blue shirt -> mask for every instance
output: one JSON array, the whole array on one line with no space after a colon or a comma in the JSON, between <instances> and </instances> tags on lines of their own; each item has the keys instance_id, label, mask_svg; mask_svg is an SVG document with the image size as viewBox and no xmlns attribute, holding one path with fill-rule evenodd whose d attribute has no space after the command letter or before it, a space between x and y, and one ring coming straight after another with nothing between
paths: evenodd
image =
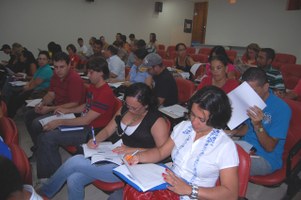
<instances>
[{"instance_id":1,"label":"blue shirt","mask_svg":"<svg viewBox=\"0 0 301 200\"><path fill-rule=\"evenodd\" d=\"M137 71L137 69L138 67L134 65L133 65L130 70L129 75L130 73L130 82L135 83L139 82L143 82L144 84L146 77L147 79L150 75L147 71L143 72L138 71L140 70Z\"/></svg>"},{"instance_id":2,"label":"blue shirt","mask_svg":"<svg viewBox=\"0 0 301 200\"><path fill-rule=\"evenodd\" d=\"M36 91L48 88L50 85L50 80L53 74L53 70L51 68L49 64L46 65L38 68L33 77L33 79L39 78L43 80L44 81L33 89Z\"/></svg>"},{"instance_id":3,"label":"blue shirt","mask_svg":"<svg viewBox=\"0 0 301 200\"><path fill-rule=\"evenodd\" d=\"M288 129L291 116L291 110L287 104L282 100L273 94L273 93L270 89L269 96L265 102L267 106L263 109L264 117L262 121L263 127L268 135L279 140L272 152L268 152L262 147L257 138L257 136L250 119L246 120L246 124L248 125L248 130L246 134L242 139L253 145L257 150L256 154L262 157L269 162L272 168L272 172L282 167L282 156L286 139Z\"/></svg>"},{"instance_id":4,"label":"blue shirt","mask_svg":"<svg viewBox=\"0 0 301 200\"><path fill-rule=\"evenodd\" d=\"M12 160L12 157L11 152L9 148L2 140L1 135L0 137L0 155L5 157L11 160Z\"/></svg>"}]
</instances>

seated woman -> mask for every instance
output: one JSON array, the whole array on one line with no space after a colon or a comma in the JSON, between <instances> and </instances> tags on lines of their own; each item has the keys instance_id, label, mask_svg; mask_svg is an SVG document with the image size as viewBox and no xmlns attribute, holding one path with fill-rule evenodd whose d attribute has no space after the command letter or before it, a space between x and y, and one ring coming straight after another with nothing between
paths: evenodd
<instances>
[{"instance_id":1,"label":"seated woman","mask_svg":"<svg viewBox=\"0 0 301 200\"><path fill-rule=\"evenodd\" d=\"M124 191L124 199L159 199L159 197L166 199L214 199L218 200L223 199L238 199L238 169L239 159L235 144L226 134L222 129L225 127L231 116L231 106L227 95L220 89L214 86L207 86L197 92L190 100L188 109L189 111L189 120L182 122L175 127L169 139L163 146L154 148L137 154L129 160L130 164L143 163L155 163L171 155L173 163L171 169L162 174L164 179L169 185L166 190L142 193L127 185ZM216 182L219 178L221 185L216 187Z\"/></svg>"},{"instance_id":2,"label":"seated woman","mask_svg":"<svg viewBox=\"0 0 301 200\"><path fill-rule=\"evenodd\" d=\"M223 46L217 46L213 47L210 53L209 58L208 57L209 62L206 66L206 75L211 75L210 66L210 64L212 57L217 56L221 56L225 57L226 61L227 71L226 70L228 79L235 79L235 67L232 62L229 58Z\"/></svg>"},{"instance_id":3,"label":"seated woman","mask_svg":"<svg viewBox=\"0 0 301 200\"><path fill-rule=\"evenodd\" d=\"M255 43L252 43L247 46L246 51L241 60L242 60L242 63L248 65L255 67L257 66L257 57L260 50L260 49L259 45Z\"/></svg>"},{"instance_id":4,"label":"seated woman","mask_svg":"<svg viewBox=\"0 0 301 200\"><path fill-rule=\"evenodd\" d=\"M38 69L33 76L33 78L21 89L16 92L13 92L11 97L9 101L7 103L8 115L11 119L12 118L14 117L18 109L24 104L25 100L29 98L30 97L34 99L37 98L41 98L45 95L50 84L50 80L53 74L53 71L48 63L49 63L49 58L50 60L49 53L46 51L40 51L38 58L38 63L39 67Z\"/></svg>"},{"instance_id":5,"label":"seated woman","mask_svg":"<svg viewBox=\"0 0 301 200\"><path fill-rule=\"evenodd\" d=\"M135 83L128 87L125 94L125 105L116 113L114 118L110 121L108 125L97 134L96 139L96 146L91 139L87 144L89 148L96 148L103 141L110 137L116 132L117 136L122 139L123 144L112 151L119 154L132 153L139 149L143 151L147 149L162 146L167 140L169 136L168 126L165 120L157 109L157 102L156 97L152 95L151 89L145 83ZM41 189L41 192L49 198L54 196L67 181L69 199L84 199L84 187L95 180L100 180L106 182L116 182L121 180L113 174L112 169L118 166L112 163L96 164L91 165L91 160L86 158L82 155L76 155L66 161L44 185Z\"/></svg>"},{"instance_id":6,"label":"seated woman","mask_svg":"<svg viewBox=\"0 0 301 200\"><path fill-rule=\"evenodd\" d=\"M205 86L212 85L216 86L220 88L225 92L228 93L234 89L239 85L239 82L235 79L229 79L227 76L227 60L228 59L221 55L217 56L211 57L210 66L211 75L204 78L202 80L198 86L197 89L198 90L202 89Z\"/></svg>"},{"instance_id":7,"label":"seated woman","mask_svg":"<svg viewBox=\"0 0 301 200\"><path fill-rule=\"evenodd\" d=\"M188 55L187 56L186 49L187 49L185 44L183 43L178 43L175 48L177 56L175 58L175 64L176 68L186 72L190 72L190 69L193 64L195 64L195 63L192 58Z\"/></svg>"},{"instance_id":8,"label":"seated woman","mask_svg":"<svg viewBox=\"0 0 301 200\"><path fill-rule=\"evenodd\" d=\"M76 69L74 70L78 70L80 61L80 56L76 53L77 49L76 48L73 44L69 44L66 48L67 52L68 51L70 62L71 68Z\"/></svg>"},{"instance_id":9,"label":"seated woman","mask_svg":"<svg viewBox=\"0 0 301 200\"><path fill-rule=\"evenodd\" d=\"M147 72L147 68L146 68L142 66L143 60L146 56L148 53L146 49L137 49L137 50L133 52L135 58L134 65L132 65L129 73L127 77L126 76L126 81L130 81L131 83L142 82L143 82L149 86L152 87L152 76Z\"/></svg>"},{"instance_id":10,"label":"seated woman","mask_svg":"<svg viewBox=\"0 0 301 200\"><path fill-rule=\"evenodd\" d=\"M156 38L156 34L154 33L150 33L149 38L149 42L146 47L146 48L149 54L150 53L156 53L158 48L156 43L157 39Z\"/></svg>"}]
</instances>

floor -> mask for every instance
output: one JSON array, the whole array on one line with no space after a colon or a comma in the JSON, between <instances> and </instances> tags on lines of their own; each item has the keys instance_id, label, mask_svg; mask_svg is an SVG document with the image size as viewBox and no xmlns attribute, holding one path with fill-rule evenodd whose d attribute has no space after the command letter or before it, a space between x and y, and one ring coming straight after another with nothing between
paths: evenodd
<instances>
[{"instance_id":1,"label":"floor","mask_svg":"<svg viewBox=\"0 0 301 200\"><path fill-rule=\"evenodd\" d=\"M287 188L286 184L283 184L278 187L274 188L269 188L249 183L246 197L250 200L281 200L285 193ZM31 154L30 148L32 144L29 134L28 134L23 121L22 110L20 109L18 114L14 119L18 128L20 145L29 157ZM103 192L92 185L88 185L85 190L85 200L92 200L99 199L104 200L108 198L108 195ZM67 199L67 191L65 185L60 192L52 200L62 200ZM31 164L33 172L33 185L35 185L37 180L36 173L36 166L34 162ZM62 149L60 150L63 160L66 160L71 155ZM301 190L294 198L293 200L301 200Z\"/></svg>"}]
</instances>

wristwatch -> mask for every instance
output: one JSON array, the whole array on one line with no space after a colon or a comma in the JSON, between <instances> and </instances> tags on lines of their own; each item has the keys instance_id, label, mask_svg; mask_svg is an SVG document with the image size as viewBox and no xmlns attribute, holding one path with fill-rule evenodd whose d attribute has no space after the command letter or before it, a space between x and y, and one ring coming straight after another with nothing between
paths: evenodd
<instances>
[{"instance_id":1,"label":"wristwatch","mask_svg":"<svg viewBox=\"0 0 301 200\"><path fill-rule=\"evenodd\" d=\"M191 197L189 198L195 200L198 199L198 189L199 189L197 185L192 185L192 191L189 197Z\"/></svg>"},{"instance_id":2,"label":"wristwatch","mask_svg":"<svg viewBox=\"0 0 301 200\"><path fill-rule=\"evenodd\" d=\"M260 133L262 133L264 130L262 126L260 128L259 127L257 131Z\"/></svg>"}]
</instances>

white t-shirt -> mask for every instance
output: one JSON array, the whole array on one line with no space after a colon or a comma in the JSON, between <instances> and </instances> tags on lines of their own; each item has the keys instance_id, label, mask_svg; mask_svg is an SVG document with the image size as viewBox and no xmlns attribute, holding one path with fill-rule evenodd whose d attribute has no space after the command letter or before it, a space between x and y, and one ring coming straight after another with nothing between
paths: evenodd
<instances>
[{"instance_id":1,"label":"white t-shirt","mask_svg":"<svg viewBox=\"0 0 301 200\"><path fill-rule=\"evenodd\" d=\"M30 200L43 200L43 198L35 192L34 188L30 185L23 185L23 189L31 193L32 194L30 198Z\"/></svg>"},{"instance_id":2,"label":"white t-shirt","mask_svg":"<svg viewBox=\"0 0 301 200\"><path fill-rule=\"evenodd\" d=\"M113 74L117 75L116 79L122 81L126 80L125 79L125 63L116 55L115 55L111 56L111 57L107 59L108 65L110 72L115 73Z\"/></svg>"},{"instance_id":3,"label":"white t-shirt","mask_svg":"<svg viewBox=\"0 0 301 200\"><path fill-rule=\"evenodd\" d=\"M219 170L227 168L234 167L239 165L239 159L236 147L232 139L227 136L223 130L214 129L208 134L193 142L196 134L192 127L191 121L184 121L174 127L171 137L175 144L171 155L173 162L172 170L178 176L186 180L188 183L197 185L200 187L214 187L219 176ZM189 196L182 196L181 199L189 199Z\"/></svg>"},{"instance_id":4,"label":"white t-shirt","mask_svg":"<svg viewBox=\"0 0 301 200\"><path fill-rule=\"evenodd\" d=\"M88 49L86 45L81 46L83 47L79 47L79 52L85 55L87 54Z\"/></svg>"}]
</instances>

